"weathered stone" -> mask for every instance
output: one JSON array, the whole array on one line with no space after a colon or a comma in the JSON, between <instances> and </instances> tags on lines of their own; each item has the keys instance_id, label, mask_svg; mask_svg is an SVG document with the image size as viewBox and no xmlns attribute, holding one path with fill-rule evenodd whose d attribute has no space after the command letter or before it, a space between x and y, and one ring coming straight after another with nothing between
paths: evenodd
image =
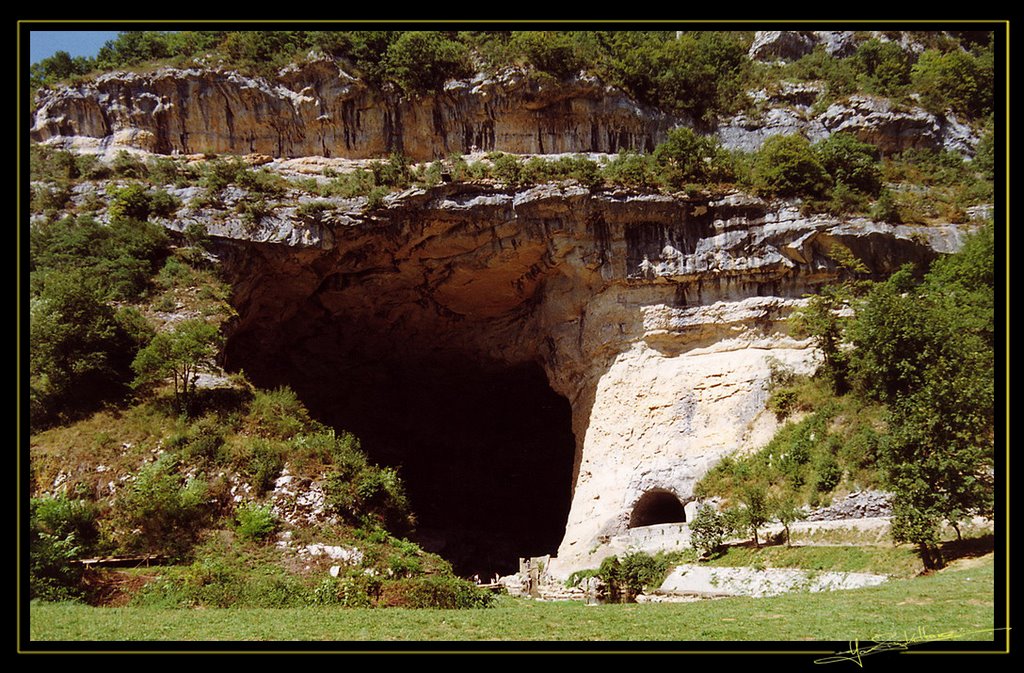
<instances>
[{"instance_id":1,"label":"weathered stone","mask_svg":"<svg viewBox=\"0 0 1024 673\"><path fill-rule=\"evenodd\" d=\"M375 158L397 151L417 161L444 158L454 152L501 151L516 153L616 152L622 149L652 150L671 128L685 121L633 102L621 92L588 77L549 84L515 69L503 71L493 78L479 76L469 81L449 82L442 93L409 99L385 95L348 76L330 59L294 66L272 81L223 70L162 68L150 73L109 72L79 86L40 91L31 132L33 140L57 142L83 150L105 152L127 147L165 154L227 153L253 156L252 162L265 164L265 155L278 158L320 156L324 157Z\"/></svg>"},{"instance_id":2,"label":"weathered stone","mask_svg":"<svg viewBox=\"0 0 1024 673\"><path fill-rule=\"evenodd\" d=\"M810 53L818 40L813 31L758 31L748 52L748 56L754 60L767 61L780 60L795 60L806 54Z\"/></svg>"}]
</instances>

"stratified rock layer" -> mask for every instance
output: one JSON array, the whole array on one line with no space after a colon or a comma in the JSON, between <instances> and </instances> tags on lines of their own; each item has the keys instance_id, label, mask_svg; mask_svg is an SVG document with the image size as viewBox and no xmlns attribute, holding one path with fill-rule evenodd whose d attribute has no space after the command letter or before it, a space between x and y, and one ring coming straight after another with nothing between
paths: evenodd
<instances>
[{"instance_id":1,"label":"stratified rock layer","mask_svg":"<svg viewBox=\"0 0 1024 673\"><path fill-rule=\"evenodd\" d=\"M363 414L379 414L376 396L394 393L373 371L416 369L424 385L455 370L473 368L485 372L539 364L553 390L570 402L576 447L570 484L572 496L557 561L561 570L595 565L601 544L627 530L632 510L643 494L655 489L673 494L684 504L691 500L693 484L724 454L764 444L777 427L773 415L765 412L766 386L772 359L809 373L817 362L808 341L788 335L784 320L806 293L840 276L833 246L845 247L881 277L909 261L923 262L959 247L962 231L955 227L911 227L801 216L798 209L737 194L715 199L591 191L572 185L548 185L520 191L477 185L446 185L428 191L411 190L370 214L357 210L339 215L315 237L259 235L260 244L225 222L211 228L221 239L218 254L233 280L238 317L227 353L229 366L267 372L279 368L295 379L318 380L320 390L341 379L367 382Z\"/></svg>"}]
</instances>

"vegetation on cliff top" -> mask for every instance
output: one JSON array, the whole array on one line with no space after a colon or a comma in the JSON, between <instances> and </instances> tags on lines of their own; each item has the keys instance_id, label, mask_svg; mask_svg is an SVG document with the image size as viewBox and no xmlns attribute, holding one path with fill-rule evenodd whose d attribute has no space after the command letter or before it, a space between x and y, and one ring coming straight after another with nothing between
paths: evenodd
<instances>
[{"instance_id":1,"label":"vegetation on cliff top","mask_svg":"<svg viewBox=\"0 0 1024 673\"><path fill-rule=\"evenodd\" d=\"M76 57L60 52L31 66L33 89L93 73L154 63L221 65L272 78L283 67L317 54L338 58L373 87L414 96L440 91L447 80L468 78L476 72L494 73L510 66L524 67L538 77L563 80L583 71L619 88L640 102L671 113L688 115L696 124L712 124L720 116L750 107L747 91L756 86L772 86L785 79L825 81L827 88L819 106L858 91L908 101L915 95L928 109L941 113L950 110L970 119L982 119L993 110L994 51L990 35L988 42L940 32L915 34L927 47L919 53L877 38L862 38L852 55L842 58L828 56L822 48L782 67L751 62L746 55L754 34L749 31L499 31L312 31L290 30L221 31L124 31L103 46L95 58Z\"/></svg>"}]
</instances>

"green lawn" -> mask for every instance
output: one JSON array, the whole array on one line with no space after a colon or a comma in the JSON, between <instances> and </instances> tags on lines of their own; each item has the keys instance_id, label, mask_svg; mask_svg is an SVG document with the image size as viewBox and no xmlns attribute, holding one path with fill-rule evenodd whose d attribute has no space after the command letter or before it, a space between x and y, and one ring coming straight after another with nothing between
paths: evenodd
<instances>
[{"instance_id":1,"label":"green lawn","mask_svg":"<svg viewBox=\"0 0 1024 673\"><path fill-rule=\"evenodd\" d=\"M903 634L961 634L966 640L990 640L995 611L1004 609L1003 600L994 601L992 556L987 556L931 576L892 581L883 586L839 592L790 594L771 598L731 598L690 603L587 606L581 603L543 603L503 597L493 609L453 611L433 610L318 608L287 609L213 609L97 608L73 604L35 604L29 609L31 641L704 641L832 641L894 639Z\"/></svg>"}]
</instances>

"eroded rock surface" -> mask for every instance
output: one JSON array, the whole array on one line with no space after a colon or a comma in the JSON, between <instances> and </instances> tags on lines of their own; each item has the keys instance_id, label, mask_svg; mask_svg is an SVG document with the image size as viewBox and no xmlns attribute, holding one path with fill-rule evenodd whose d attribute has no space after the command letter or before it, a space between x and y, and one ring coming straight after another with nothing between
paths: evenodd
<instances>
[{"instance_id":1,"label":"eroded rock surface","mask_svg":"<svg viewBox=\"0 0 1024 673\"><path fill-rule=\"evenodd\" d=\"M378 443L378 458L426 478L451 482L450 490L428 491L430 504L452 498L468 531L498 528L504 518L522 518L506 540L488 543L508 554L530 557L557 551L559 570L594 565L593 551L628 530L632 510L644 494L659 489L689 503L694 483L723 455L767 442L777 425L765 409L770 361L777 360L805 373L817 366L809 341L789 335L784 320L809 291L840 276L832 246L843 245L881 277L908 261L922 262L958 248L964 231L954 226L912 227L804 216L794 207L736 194L715 199L591 191L574 185L548 185L520 191L466 184L410 191L370 214L354 210L311 245L294 236L262 244L225 225L216 251L233 281L238 318L227 351L227 363L267 383L288 382L322 415ZM485 405L488 397L515 408L502 410L505 425L486 426L486 433L501 434L539 420L561 397L568 401L573 445L562 468L555 439L517 440L500 451L530 454L519 462L507 462L485 437L478 450L445 453L462 426L496 412ZM476 497L510 500L502 514L473 518ZM523 550L516 538L545 528L550 548ZM556 395L550 402L526 383L537 366ZM436 402L463 384L472 399ZM563 492L570 500L539 500L543 489ZM435 530L439 548L458 534ZM479 475L497 472L490 482Z\"/></svg>"}]
</instances>

